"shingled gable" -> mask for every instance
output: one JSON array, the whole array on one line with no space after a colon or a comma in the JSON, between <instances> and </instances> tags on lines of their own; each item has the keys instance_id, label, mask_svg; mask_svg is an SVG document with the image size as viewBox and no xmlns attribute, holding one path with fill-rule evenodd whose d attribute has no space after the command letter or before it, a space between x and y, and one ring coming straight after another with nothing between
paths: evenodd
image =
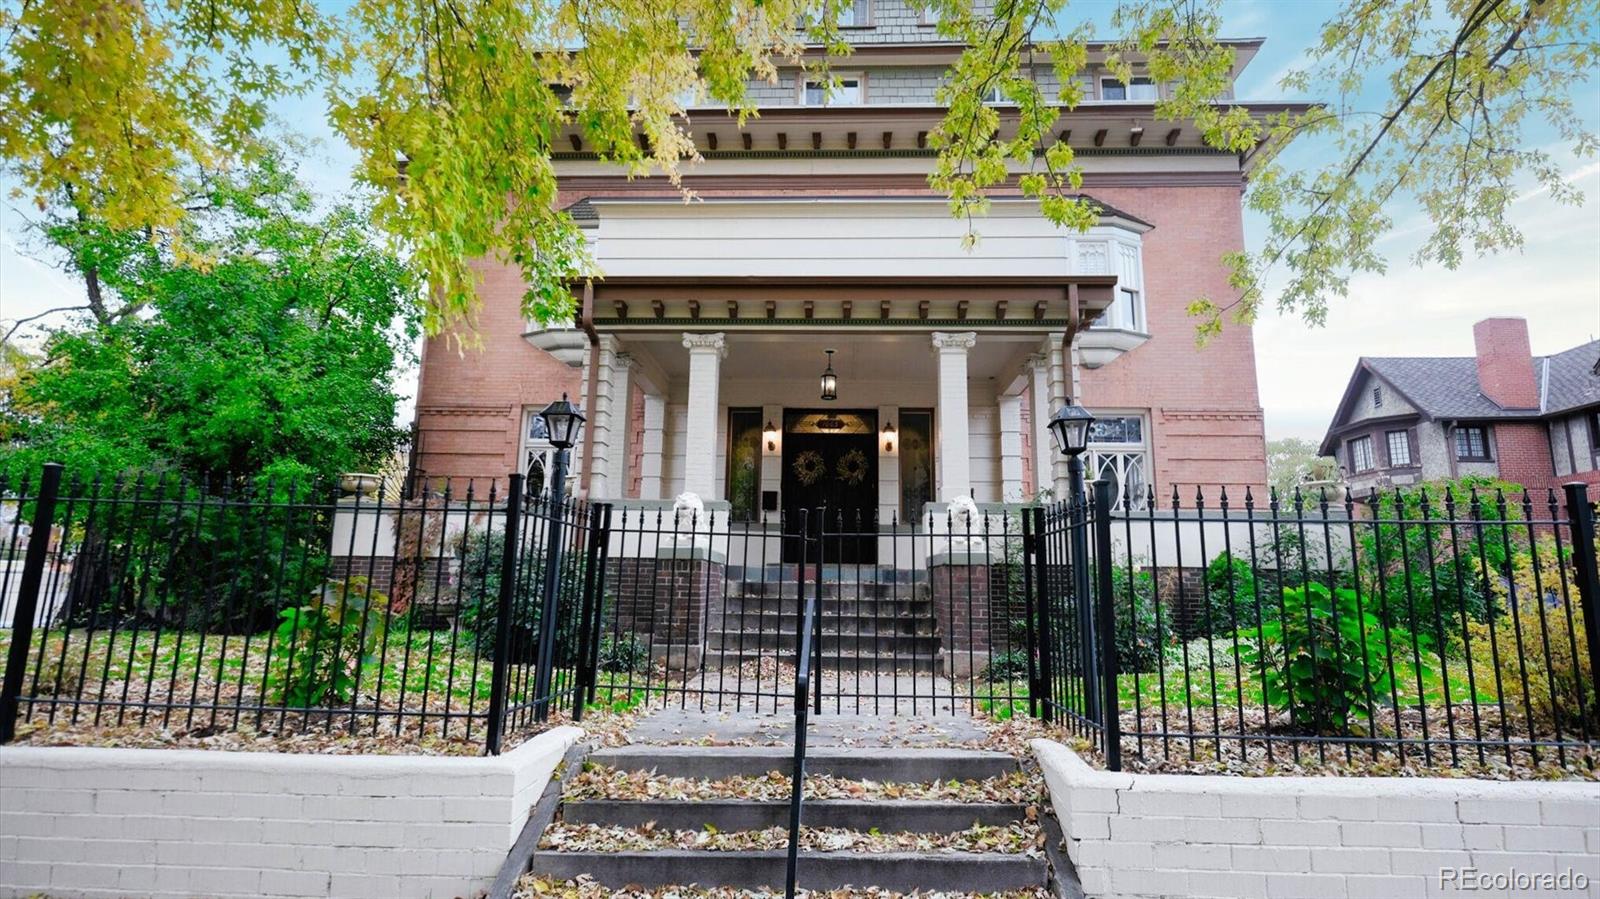
<instances>
[{"instance_id":1,"label":"shingled gable","mask_svg":"<svg viewBox=\"0 0 1600 899\"><path fill-rule=\"evenodd\" d=\"M1350 422L1350 415L1362 386L1363 373L1377 379L1408 402L1424 420L1473 420L1528 421L1600 403L1600 339L1558 353L1533 359L1541 400L1539 409L1503 409L1483 394L1479 386L1476 357L1360 357L1318 452L1330 456L1338 446L1338 435Z\"/></svg>"}]
</instances>

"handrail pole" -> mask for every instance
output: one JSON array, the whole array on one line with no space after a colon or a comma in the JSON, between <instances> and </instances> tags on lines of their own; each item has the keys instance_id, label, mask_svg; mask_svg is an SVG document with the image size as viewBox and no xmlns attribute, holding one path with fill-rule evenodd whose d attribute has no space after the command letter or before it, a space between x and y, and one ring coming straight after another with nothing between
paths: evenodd
<instances>
[{"instance_id":1,"label":"handrail pole","mask_svg":"<svg viewBox=\"0 0 1600 899\"><path fill-rule=\"evenodd\" d=\"M794 899L797 886L797 870L806 749L807 727L811 696L810 684L813 647L813 630L816 625L818 592L809 597L805 593L805 570L810 533L802 527L797 598L801 603L802 614L798 623L796 655L796 678L794 694L795 714L794 751L789 816L789 837L787 854L785 896Z\"/></svg>"}]
</instances>

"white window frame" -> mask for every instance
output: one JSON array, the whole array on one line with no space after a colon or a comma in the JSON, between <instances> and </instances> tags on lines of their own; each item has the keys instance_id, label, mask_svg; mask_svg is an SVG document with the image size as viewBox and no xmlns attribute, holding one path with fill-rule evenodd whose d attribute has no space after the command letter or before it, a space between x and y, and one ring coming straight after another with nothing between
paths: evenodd
<instances>
[{"instance_id":1,"label":"white window frame","mask_svg":"<svg viewBox=\"0 0 1600 899\"><path fill-rule=\"evenodd\" d=\"M940 23L940 18L938 10L930 6L924 5L921 9L919 24L923 26L936 26Z\"/></svg>"},{"instance_id":2,"label":"white window frame","mask_svg":"<svg viewBox=\"0 0 1600 899\"><path fill-rule=\"evenodd\" d=\"M527 496L535 498L546 496L550 490L556 451L544 430L543 420L538 416L544 406L524 406L519 443L519 468L524 476L524 491Z\"/></svg>"},{"instance_id":3,"label":"white window frame","mask_svg":"<svg viewBox=\"0 0 1600 899\"><path fill-rule=\"evenodd\" d=\"M1370 435L1365 435L1348 440L1348 459L1353 473L1363 473L1372 471L1376 468L1373 442Z\"/></svg>"},{"instance_id":4,"label":"white window frame","mask_svg":"<svg viewBox=\"0 0 1600 899\"><path fill-rule=\"evenodd\" d=\"M1414 464L1412 456L1410 435L1408 430L1401 429L1385 431L1386 451L1390 468L1405 467L1412 467ZM1402 459L1396 459L1396 440L1398 436Z\"/></svg>"},{"instance_id":5,"label":"white window frame","mask_svg":"<svg viewBox=\"0 0 1600 899\"><path fill-rule=\"evenodd\" d=\"M1118 278L1115 296L1111 305L1090 325L1090 329L1106 329L1148 333L1147 300L1143 282L1142 242L1136 234L1125 232L1126 236L1099 235L1069 240L1069 266L1073 274L1115 274ZM1094 272L1084 265L1085 251L1102 262Z\"/></svg>"},{"instance_id":6,"label":"white window frame","mask_svg":"<svg viewBox=\"0 0 1600 899\"><path fill-rule=\"evenodd\" d=\"M839 93L829 95L825 88L826 82L821 79L813 79L802 71L798 80L798 105L809 107L848 106L857 106L866 104L866 78L864 73L860 72L841 73L841 72L830 73L842 86L844 82L852 81L856 82L856 97L853 101L841 100ZM823 100L818 103L810 103L807 99L807 91L813 84L823 89Z\"/></svg>"},{"instance_id":7,"label":"white window frame","mask_svg":"<svg viewBox=\"0 0 1600 899\"><path fill-rule=\"evenodd\" d=\"M1152 458L1150 450L1149 416L1145 412L1137 410L1103 410L1095 409L1097 419L1124 418L1138 419L1140 423L1140 440L1136 442L1096 442L1091 438L1087 449L1086 472L1090 480L1099 479L1103 471L1109 467L1116 486L1115 509L1123 511L1145 509L1151 482ZM1137 491L1132 497L1128 495L1129 471L1134 472Z\"/></svg>"},{"instance_id":8,"label":"white window frame","mask_svg":"<svg viewBox=\"0 0 1600 899\"><path fill-rule=\"evenodd\" d=\"M839 28L871 28L874 24L873 0L848 0L848 6L842 11L838 21ZM846 21L846 11L849 15L849 21Z\"/></svg>"},{"instance_id":9,"label":"white window frame","mask_svg":"<svg viewBox=\"0 0 1600 899\"><path fill-rule=\"evenodd\" d=\"M1146 75L1133 76L1126 85L1117 77L1100 77L1099 82L1099 96L1102 101L1109 102L1152 102L1159 99L1159 88L1153 80ZM1124 96L1116 98L1106 96L1108 86L1123 89ZM1146 96L1135 96L1135 89L1149 88Z\"/></svg>"}]
</instances>

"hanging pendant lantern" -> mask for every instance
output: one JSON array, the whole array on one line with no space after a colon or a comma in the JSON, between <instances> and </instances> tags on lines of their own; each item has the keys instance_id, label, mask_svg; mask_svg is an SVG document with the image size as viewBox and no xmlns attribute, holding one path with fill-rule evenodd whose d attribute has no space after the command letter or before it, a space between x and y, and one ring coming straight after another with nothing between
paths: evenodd
<instances>
[{"instance_id":1,"label":"hanging pendant lantern","mask_svg":"<svg viewBox=\"0 0 1600 899\"><path fill-rule=\"evenodd\" d=\"M825 349L828 359L826 367L820 378L821 388L821 399L825 401L832 401L837 399L837 392L838 378L831 364L831 359L835 349Z\"/></svg>"}]
</instances>

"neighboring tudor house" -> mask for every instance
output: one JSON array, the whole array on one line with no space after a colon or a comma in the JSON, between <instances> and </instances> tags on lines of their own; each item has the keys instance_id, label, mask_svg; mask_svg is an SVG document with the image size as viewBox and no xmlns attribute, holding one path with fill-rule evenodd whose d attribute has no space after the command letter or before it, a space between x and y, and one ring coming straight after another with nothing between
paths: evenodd
<instances>
[{"instance_id":1,"label":"neighboring tudor house","mask_svg":"<svg viewBox=\"0 0 1600 899\"><path fill-rule=\"evenodd\" d=\"M1591 341L1551 356L1533 357L1525 320L1517 318L1490 318L1474 325L1475 357L1364 357L1359 361L1319 452L1336 457L1350 485L1359 493L1371 488L1470 475L1486 475L1540 490L1575 480L1600 485L1600 341Z\"/></svg>"},{"instance_id":2,"label":"neighboring tudor house","mask_svg":"<svg viewBox=\"0 0 1600 899\"><path fill-rule=\"evenodd\" d=\"M597 159L579 131L563 132L555 159L564 206L584 225L604 279L575 287L582 312L569 327L542 328L521 318L519 274L511 267L482 262L481 353L430 341L422 364L415 466L424 477L502 477L516 465L542 481L549 457L535 412L566 391L589 417L573 466L577 492L592 498L668 499L684 491L730 507L734 520L818 505L903 521L917 521L929 501L1017 502L1064 491L1066 469L1045 435L1050 412L1073 396L1098 415L1090 471L1113 478L1129 491L1265 483L1264 439L1251 330L1233 323L1202 349L1184 306L1200 295L1232 296L1222 255L1242 248L1241 192L1256 155L1209 150L1192 122L1156 120L1153 103L1171 88L1140 75L1125 85L1103 67L1107 47L1093 46L1083 84L1088 99L1058 123L1085 170L1082 190L1103 208L1100 224L1084 234L1053 228L1011 184L975 224L982 238L972 253L961 249L965 227L926 182L936 158L926 139L944 114L933 98L943 73L961 51L905 0L873 0L853 5L855 54L835 67L842 90L830 99L796 67L753 87L761 112L742 127L722 109L693 110L690 119L704 161L687 169L684 182L699 198L689 204L662 178L635 179ZM1234 40L1237 76L1262 43ZM1304 107L1283 103L1245 103L1257 117ZM838 398L821 397L818 377L831 362ZM848 471L849 487L812 476L817 456L825 472ZM1048 67L1036 73L1051 93Z\"/></svg>"}]
</instances>

